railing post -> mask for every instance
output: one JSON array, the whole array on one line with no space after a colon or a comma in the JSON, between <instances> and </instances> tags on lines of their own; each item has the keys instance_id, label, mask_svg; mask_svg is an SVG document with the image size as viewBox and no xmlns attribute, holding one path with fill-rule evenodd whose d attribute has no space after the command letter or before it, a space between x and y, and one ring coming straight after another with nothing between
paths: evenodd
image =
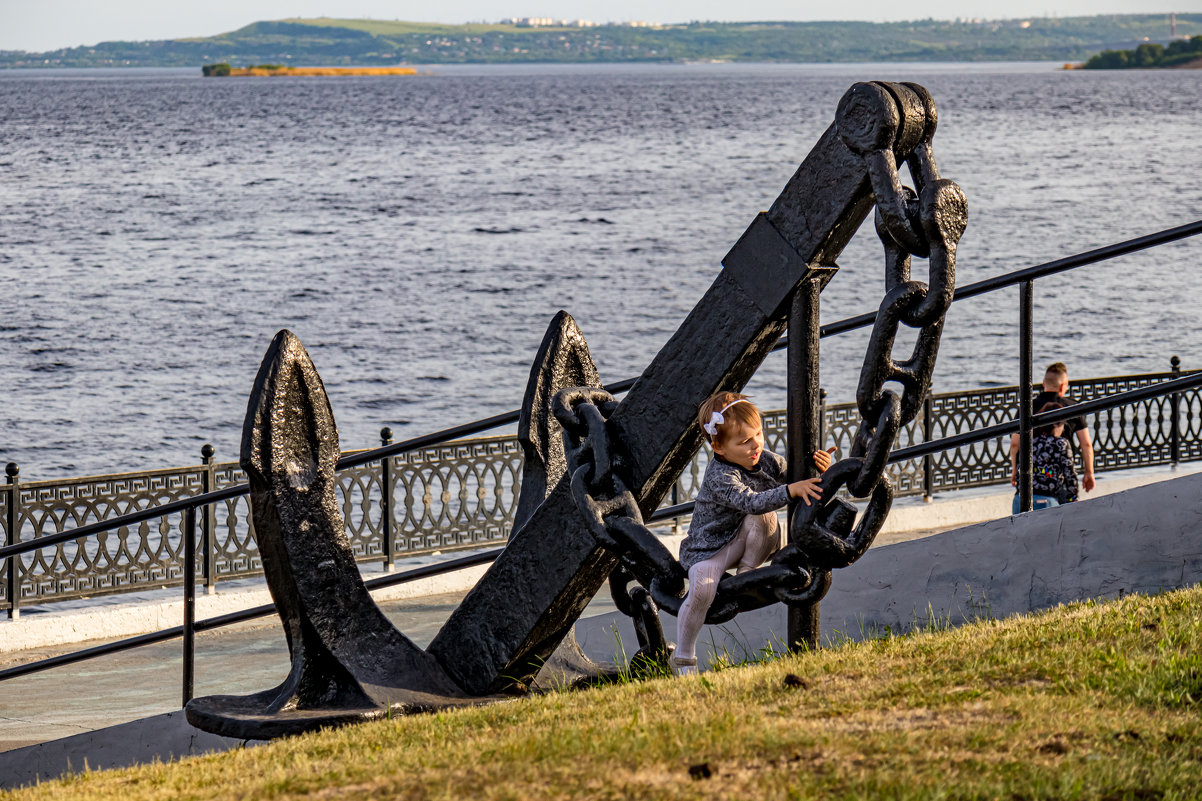
<instances>
[{"instance_id":1,"label":"railing post","mask_svg":"<svg viewBox=\"0 0 1202 801\"><path fill-rule=\"evenodd\" d=\"M822 446L822 392L819 386L819 300L822 284L820 279L812 278L801 282L794 294L788 326L787 379L787 481L794 482L816 476L812 453ZM787 631L789 650L818 649L820 642L820 608L818 602L801 606L788 606ZM796 509L796 503L789 503L788 520L790 524Z\"/></svg>"},{"instance_id":2,"label":"railing post","mask_svg":"<svg viewBox=\"0 0 1202 801\"><path fill-rule=\"evenodd\" d=\"M6 545L11 546L19 542L20 503L19 482L19 466L15 463L11 462L6 465L5 471L7 478L9 497L7 508L7 540ZM7 574L8 619L15 620L19 618L20 595L20 569L21 559L18 554L8 557Z\"/></svg>"},{"instance_id":3,"label":"railing post","mask_svg":"<svg viewBox=\"0 0 1202 801\"><path fill-rule=\"evenodd\" d=\"M672 485L670 499L670 505L674 506L679 503L679 484L680 480L679 476ZM680 518L675 516L672 520L671 532L674 537L680 534Z\"/></svg>"},{"instance_id":4,"label":"railing post","mask_svg":"<svg viewBox=\"0 0 1202 801\"><path fill-rule=\"evenodd\" d=\"M216 522L216 510L214 504L207 504L204 508L201 524L201 538L204 584L208 594L215 594L216 574L216 551L215 544ZM206 443L201 449L202 461L205 468L202 472L202 494L206 494L215 490L215 468L213 460L215 452L211 444Z\"/></svg>"},{"instance_id":5,"label":"railing post","mask_svg":"<svg viewBox=\"0 0 1202 801\"><path fill-rule=\"evenodd\" d=\"M1180 460L1180 426L1179 422L1180 408L1180 393L1171 393L1170 398L1171 421L1170 426L1170 459L1171 469L1177 471ZM1177 355L1172 355L1170 362L1173 379L1179 378L1181 373L1180 367L1181 361Z\"/></svg>"},{"instance_id":6,"label":"railing post","mask_svg":"<svg viewBox=\"0 0 1202 801\"><path fill-rule=\"evenodd\" d=\"M933 400L932 393L928 391L924 400L922 420L923 443L932 441L933 425ZM930 504L933 500L933 454L928 454L923 457L923 501Z\"/></svg>"},{"instance_id":7,"label":"railing post","mask_svg":"<svg viewBox=\"0 0 1202 801\"><path fill-rule=\"evenodd\" d=\"M395 546L395 533L393 517L394 512L392 478L392 456L381 459L381 519L382 549L384 553L384 568L386 572L393 572L395 568L394 558ZM393 432L390 427L383 427L380 432L382 447L391 444Z\"/></svg>"},{"instance_id":8,"label":"railing post","mask_svg":"<svg viewBox=\"0 0 1202 801\"><path fill-rule=\"evenodd\" d=\"M826 403L827 393L825 389L819 388L819 395L818 424L818 430L816 440L818 447L826 447L827 434L826 419Z\"/></svg>"},{"instance_id":9,"label":"railing post","mask_svg":"<svg viewBox=\"0 0 1202 801\"><path fill-rule=\"evenodd\" d=\"M1018 458L1018 490L1021 512L1031 511L1033 507L1032 419L1032 406L1031 390L1033 379L1033 281L1025 281L1020 286L1020 370L1018 396L1019 405L1020 443Z\"/></svg>"},{"instance_id":10,"label":"railing post","mask_svg":"<svg viewBox=\"0 0 1202 801\"><path fill-rule=\"evenodd\" d=\"M195 648L194 644L195 632L195 589L196 567L196 507L192 506L186 509L184 515L184 592L182 682L182 707L186 705L194 697Z\"/></svg>"}]
</instances>

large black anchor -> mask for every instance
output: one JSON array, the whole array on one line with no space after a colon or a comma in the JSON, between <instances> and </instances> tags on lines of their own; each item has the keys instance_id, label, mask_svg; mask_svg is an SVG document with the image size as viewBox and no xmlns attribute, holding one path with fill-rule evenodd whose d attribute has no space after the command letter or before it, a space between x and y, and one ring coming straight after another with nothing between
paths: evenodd
<instances>
[{"instance_id":1,"label":"large black anchor","mask_svg":"<svg viewBox=\"0 0 1202 801\"><path fill-rule=\"evenodd\" d=\"M595 672L572 638L572 625L621 560L596 539L574 496L559 424L551 412L552 398L565 388L601 386L587 346L571 318L562 312L551 324L530 374L520 433L527 458L516 518L507 547L423 652L387 621L368 595L356 568L335 498L334 470L339 450L334 418L318 374L296 336L281 331L269 348L250 397L240 460L250 478L253 515L267 580L284 625L292 660L291 672L278 687L248 696L208 696L187 706L187 718L200 728L236 737L263 738L401 712L480 702L518 692L553 674L556 681ZM921 209L926 197L950 192L934 175L928 144L934 128L934 104L919 86L875 83L854 85L841 104L838 121L825 132L768 211L759 214L723 261L723 271L626 395L605 409L603 428L617 446L623 491L630 494L622 515L637 522L656 509L702 442L692 413L714 391L742 389L783 333L794 291L802 282L829 280L836 259L877 200L894 191L889 161L930 165L915 196ZM809 523L795 525L792 545L814 551L813 537L831 532L857 552L875 535L877 515L848 539L848 510L823 504ZM909 195L881 212L885 226L903 240L914 233ZM869 428L860 460L880 461L874 433ZM929 303L916 310L906 305L901 315L931 325ZM809 593L820 583L806 574L805 581L785 586L783 591ZM898 287L908 284L908 269L897 256ZM939 215L955 219L956 211L936 200ZM640 536L629 523L616 522L628 538ZM914 242L905 241L899 250L914 252ZM916 238L934 247L930 232ZM807 569L789 567L796 580Z\"/></svg>"}]
</instances>

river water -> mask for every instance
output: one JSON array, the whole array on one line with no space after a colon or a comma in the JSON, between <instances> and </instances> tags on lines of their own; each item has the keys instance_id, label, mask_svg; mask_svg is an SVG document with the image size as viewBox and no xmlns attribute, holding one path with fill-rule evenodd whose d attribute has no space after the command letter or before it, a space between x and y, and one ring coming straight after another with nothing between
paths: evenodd
<instances>
[{"instance_id":1,"label":"river water","mask_svg":"<svg viewBox=\"0 0 1202 801\"><path fill-rule=\"evenodd\" d=\"M24 481L197 463L202 442L215 445L219 460L235 460L246 399L263 352L277 329L290 328L306 343L329 391L344 448L371 447L385 424L401 439L517 407L540 336L558 308L576 316L606 381L638 374L712 282L723 256L759 210L767 208L833 117L839 98L855 80L916 80L934 93L941 117L935 145L941 171L964 187L971 217L959 251L959 281L964 283L1202 218L1202 114L1197 71L1064 72L1044 63L966 65L658 65L438 67L413 78L203 80L197 70L0 72L0 461L18 462ZM1036 363L1064 359L1079 376L1163 370L1176 352L1188 368L1202 365L1200 239L1160 248L1036 283ZM936 373L936 391L1016 382L1017 294L1013 289L952 306ZM823 294L824 323L877 307L883 288L881 248L868 224L843 254L840 273ZM823 341L822 379L832 402L850 400L867 338L862 332ZM750 388L765 407L783 406L783 358L772 356Z\"/></svg>"}]
</instances>

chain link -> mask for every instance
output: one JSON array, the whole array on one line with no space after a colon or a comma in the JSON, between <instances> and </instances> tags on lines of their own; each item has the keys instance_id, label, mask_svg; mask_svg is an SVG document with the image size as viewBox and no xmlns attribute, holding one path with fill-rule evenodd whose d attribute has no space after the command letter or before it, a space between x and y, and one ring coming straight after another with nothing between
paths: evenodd
<instances>
[{"instance_id":1,"label":"chain link","mask_svg":"<svg viewBox=\"0 0 1202 801\"><path fill-rule=\"evenodd\" d=\"M876 202L875 226L885 253L886 289L866 352L855 399L862 419L848 457L835 463L822 475L823 501L796 508L787 543L765 566L721 579L706 622L723 623L740 613L778 602L801 606L821 600L831 584L833 570L851 565L866 552L883 525L892 503L894 487L884 471L898 432L918 415L929 392L944 320L955 289L955 250L966 223L966 200L956 183L939 177L930 142L936 126L935 106L926 90L914 84L865 83L854 86L841 102L837 119L838 133L850 150L864 161ZM628 474L619 443L612 440L607 420L618 404L608 392L594 388L563 389L553 400L553 411L562 426L574 500L599 544L619 557L621 566L611 579L611 589L619 609L649 625L648 615L657 605L677 615L685 593L686 571L647 526L624 477ZM916 189L901 185L893 150L900 126L917 122L902 119L898 109L913 107L895 99L902 91L916 94L925 112L921 134L906 162ZM891 354L900 325L919 329L910 358L897 362ZM911 256L929 258L928 284L911 280ZM843 487L854 498L867 498L867 505L857 524L857 507L835 495ZM888 383L901 385L901 395L884 387Z\"/></svg>"}]
</instances>

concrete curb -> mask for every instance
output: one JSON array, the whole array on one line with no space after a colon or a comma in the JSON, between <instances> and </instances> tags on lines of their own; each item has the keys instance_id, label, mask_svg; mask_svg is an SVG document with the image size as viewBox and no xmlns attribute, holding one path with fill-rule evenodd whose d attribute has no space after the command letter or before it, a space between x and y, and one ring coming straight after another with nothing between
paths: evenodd
<instances>
[{"instance_id":1,"label":"concrete curb","mask_svg":"<svg viewBox=\"0 0 1202 801\"><path fill-rule=\"evenodd\" d=\"M919 498L906 498L894 503L881 534L956 527L1010 517L1014 489L1005 485L934 494L932 502L924 502ZM1174 470L1168 467L1147 468L1103 473L1098 475L1095 489L1089 493L1082 493L1082 500L1091 500L1135 488L1192 474L1202 470L1202 465L1191 463Z\"/></svg>"},{"instance_id":2,"label":"concrete curb","mask_svg":"<svg viewBox=\"0 0 1202 801\"><path fill-rule=\"evenodd\" d=\"M998 619L1079 600L1110 599L1133 593L1151 594L1192 585L1202 579L1202 473L1059 507L990 521L868 553L856 564L840 572L823 605L823 627L847 632L854 639L888 631L903 632L931 621L939 625L957 625L984 617Z\"/></svg>"}]
</instances>

